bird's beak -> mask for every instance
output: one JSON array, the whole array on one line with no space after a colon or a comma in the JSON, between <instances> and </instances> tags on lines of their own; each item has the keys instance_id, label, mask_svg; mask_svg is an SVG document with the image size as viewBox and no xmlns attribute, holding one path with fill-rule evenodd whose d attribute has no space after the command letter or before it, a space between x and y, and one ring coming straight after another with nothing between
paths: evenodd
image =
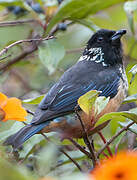
<instances>
[{"instance_id":1,"label":"bird's beak","mask_svg":"<svg viewBox=\"0 0 137 180\"><path fill-rule=\"evenodd\" d=\"M126 30L119 30L115 32L115 33L111 38L112 42L113 41L120 39L125 33L126 35Z\"/></svg>"}]
</instances>

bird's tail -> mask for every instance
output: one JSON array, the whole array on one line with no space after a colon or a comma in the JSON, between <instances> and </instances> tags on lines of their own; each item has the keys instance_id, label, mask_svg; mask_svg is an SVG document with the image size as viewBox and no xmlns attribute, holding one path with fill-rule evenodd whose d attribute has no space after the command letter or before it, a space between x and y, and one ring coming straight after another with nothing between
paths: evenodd
<instances>
[{"instance_id":1,"label":"bird's tail","mask_svg":"<svg viewBox=\"0 0 137 180\"><path fill-rule=\"evenodd\" d=\"M19 148L23 143L35 134L42 130L45 126L49 124L49 122L44 122L46 123L42 123L37 125L29 124L24 127L21 129L16 133L7 138L5 142L2 144L6 145L10 145L15 149Z\"/></svg>"}]
</instances>

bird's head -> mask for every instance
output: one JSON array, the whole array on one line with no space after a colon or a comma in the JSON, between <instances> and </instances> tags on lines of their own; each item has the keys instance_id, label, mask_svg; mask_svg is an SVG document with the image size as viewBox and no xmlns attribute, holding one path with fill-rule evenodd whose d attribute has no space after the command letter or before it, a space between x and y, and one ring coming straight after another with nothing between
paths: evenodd
<instances>
[{"instance_id":1,"label":"bird's head","mask_svg":"<svg viewBox=\"0 0 137 180\"><path fill-rule=\"evenodd\" d=\"M83 54L83 56L87 57L88 59L92 61L93 60L98 63L103 62L101 63L105 66L112 65L118 63L122 63L122 51L121 38L126 32L126 30L120 30L116 31L112 30L101 29L94 34L92 36L89 41L88 40L87 46Z\"/></svg>"}]
</instances>

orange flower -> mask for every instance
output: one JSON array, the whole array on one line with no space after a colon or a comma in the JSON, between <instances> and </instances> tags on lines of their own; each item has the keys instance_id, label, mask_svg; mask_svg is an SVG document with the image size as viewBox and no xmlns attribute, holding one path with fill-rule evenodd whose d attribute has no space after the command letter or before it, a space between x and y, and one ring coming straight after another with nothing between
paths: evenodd
<instances>
[{"instance_id":1,"label":"orange flower","mask_svg":"<svg viewBox=\"0 0 137 180\"><path fill-rule=\"evenodd\" d=\"M25 109L22 107L21 102L19 99L12 97L13 98L8 98L7 96L0 92L0 120L5 122L5 121L9 120L24 121L26 120L27 113Z\"/></svg>"},{"instance_id":2,"label":"orange flower","mask_svg":"<svg viewBox=\"0 0 137 180\"><path fill-rule=\"evenodd\" d=\"M103 162L95 168L92 172L92 177L94 177L94 180L137 180L137 152L122 152L118 154L117 155L112 157L105 161L101 161Z\"/></svg>"}]
</instances>

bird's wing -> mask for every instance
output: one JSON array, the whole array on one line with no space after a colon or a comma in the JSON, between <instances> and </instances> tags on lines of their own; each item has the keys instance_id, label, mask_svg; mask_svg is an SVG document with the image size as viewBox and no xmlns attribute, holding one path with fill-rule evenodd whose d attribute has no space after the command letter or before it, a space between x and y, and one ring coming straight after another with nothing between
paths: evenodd
<instances>
[{"instance_id":1,"label":"bird's wing","mask_svg":"<svg viewBox=\"0 0 137 180\"><path fill-rule=\"evenodd\" d=\"M83 95L87 92L91 90L96 90L101 91L101 92L100 96L104 96L108 97L108 96L112 97L116 95L114 94L117 94L118 87L119 81L119 77L117 77L114 81L110 83L110 82L106 84L95 84L93 81L91 82L86 86L78 86L73 89L64 87L64 89L62 88L57 94L53 102L49 105L49 109L53 111L71 111L75 109L73 108L77 105L77 101L79 97Z\"/></svg>"},{"instance_id":2,"label":"bird's wing","mask_svg":"<svg viewBox=\"0 0 137 180\"><path fill-rule=\"evenodd\" d=\"M63 76L60 80L59 83L54 86L53 87L42 101L39 106L33 119L32 122L38 124L57 117L67 113L70 112L74 111L75 106L77 105L77 101L79 97L83 95L87 92L91 90L95 90L102 91L100 95L108 97L108 96L113 97L117 94L119 84L120 76L116 73L110 70L110 68L108 72L104 71L104 76L106 75L109 77L102 77L101 73L100 75L94 72L95 70L94 64L93 63L92 68L86 70L84 65L82 65L82 67L81 72L79 66L76 68L79 68L73 72L72 68L71 70L67 72ZM89 72L86 71L91 71L89 75ZM37 114L39 115L37 119ZM78 70L78 74L76 71ZM85 73L82 72L85 71ZM71 80L70 78L71 75Z\"/></svg>"}]
</instances>

